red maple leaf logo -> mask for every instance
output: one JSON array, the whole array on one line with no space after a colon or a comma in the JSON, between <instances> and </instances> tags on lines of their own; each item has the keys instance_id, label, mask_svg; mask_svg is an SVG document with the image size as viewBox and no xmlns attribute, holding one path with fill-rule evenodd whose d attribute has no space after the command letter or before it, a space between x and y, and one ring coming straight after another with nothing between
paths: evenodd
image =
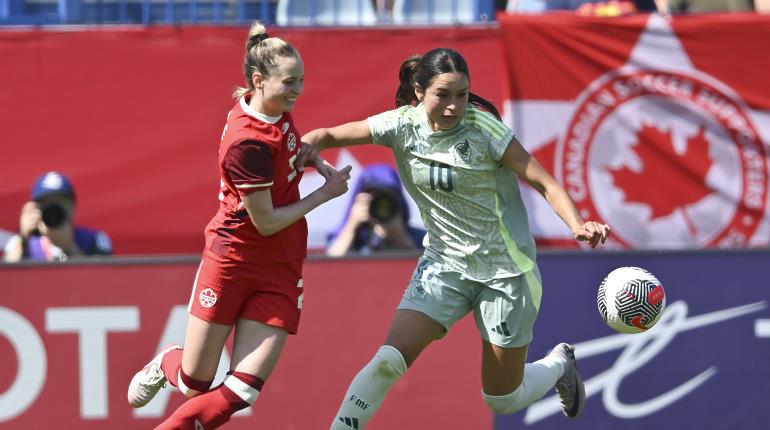
<instances>
[{"instance_id":1,"label":"red maple leaf logo","mask_svg":"<svg viewBox=\"0 0 770 430\"><path fill-rule=\"evenodd\" d=\"M638 156L642 161L642 168L637 172L625 166L617 170L610 170L616 186L625 191L625 198L627 202L643 203L652 209L652 219L664 217L679 209L700 201L712 192L706 185L706 176L713 163L708 153L709 143L705 137L703 126L694 137L688 138L684 154L675 153L672 140L671 131L663 132L654 127L645 124L637 134L638 141L634 146ZM681 210L691 235L696 236L696 229L686 210Z\"/></svg>"}]
</instances>

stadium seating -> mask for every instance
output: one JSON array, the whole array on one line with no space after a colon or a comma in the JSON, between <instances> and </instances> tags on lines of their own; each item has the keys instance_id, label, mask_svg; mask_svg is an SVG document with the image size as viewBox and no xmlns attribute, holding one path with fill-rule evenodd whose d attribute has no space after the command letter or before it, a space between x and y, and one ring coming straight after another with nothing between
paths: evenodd
<instances>
[{"instance_id":1,"label":"stadium seating","mask_svg":"<svg viewBox=\"0 0 770 430\"><path fill-rule=\"evenodd\" d=\"M0 0L0 25L102 24L145 24L162 23L185 24L191 23L230 24L247 24L256 18L267 23L275 23L277 0Z\"/></svg>"},{"instance_id":2,"label":"stadium seating","mask_svg":"<svg viewBox=\"0 0 770 430\"><path fill-rule=\"evenodd\" d=\"M545 11L546 7L545 0L507 0L506 11L509 13L539 13Z\"/></svg>"},{"instance_id":3,"label":"stadium seating","mask_svg":"<svg viewBox=\"0 0 770 430\"><path fill-rule=\"evenodd\" d=\"M370 26L379 24L414 25L448 25L480 23L495 19L493 0L395 0L391 18L384 9L379 17L374 4L375 0L0 0L0 25L107 24L141 24L146 25L158 23L173 24L247 24L256 18L269 25L276 24L280 26ZM509 7L532 3L536 6L543 0L509 0Z\"/></svg>"},{"instance_id":4,"label":"stadium seating","mask_svg":"<svg viewBox=\"0 0 770 430\"><path fill-rule=\"evenodd\" d=\"M423 25L430 24L471 24L489 19L492 14L491 10L481 7L482 2L471 0L395 0L393 8L393 21L397 24Z\"/></svg>"},{"instance_id":5,"label":"stadium seating","mask_svg":"<svg viewBox=\"0 0 770 430\"><path fill-rule=\"evenodd\" d=\"M331 26L346 26L373 25L378 22L372 0L279 0L276 15L276 24L283 26L310 26L314 25Z\"/></svg>"}]
</instances>

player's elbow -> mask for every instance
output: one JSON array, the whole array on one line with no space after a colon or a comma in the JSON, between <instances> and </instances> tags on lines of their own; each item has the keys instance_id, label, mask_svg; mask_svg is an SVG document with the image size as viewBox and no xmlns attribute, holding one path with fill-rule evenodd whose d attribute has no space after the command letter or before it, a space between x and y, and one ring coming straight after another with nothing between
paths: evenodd
<instances>
[{"instance_id":1,"label":"player's elbow","mask_svg":"<svg viewBox=\"0 0 770 430\"><path fill-rule=\"evenodd\" d=\"M259 234L263 236L271 236L280 230L279 224L279 220L274 210L256 210L253 208L248 211L251 222Z\"/></svg>"},{"instance_id":2,"label":"player's elbow","mask_svg":"<svg viewBox=\"0 0 770 430\"><path fill-rule=\"evenodd\" d=\"M258 223L254 222L253 224L260 235L265 236L270 236L275 234L281 229L279 229L274 226L272 226L267 223Z\"/></svg>"},{"instance_id":3,"label":"player's elbow","mask_svg":"<svg viewBox=\"0 0 770 430\"><path fill-rule=\"evenodd\" d=\"M260 235L265 236L270 236L276 234L280 229L275 224L275 223L263 218L258 221L252 219L252 223L255 228Z\"/></svg>"}]
</instances>

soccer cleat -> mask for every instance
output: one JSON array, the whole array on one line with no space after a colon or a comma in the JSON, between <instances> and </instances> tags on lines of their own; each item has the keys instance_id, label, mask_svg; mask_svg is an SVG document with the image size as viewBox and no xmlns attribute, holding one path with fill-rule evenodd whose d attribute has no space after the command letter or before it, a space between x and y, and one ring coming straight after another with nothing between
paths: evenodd
<instances>
[{"instance_id":1,"label":"soccer cleat","mask_svg":"<svg viewBox=\"0 0 770 430\"><path fill-rule=\"evenodd\" d=\"M157 355L141 370L135 374L130 383L127 395L128 402L132 407L137 408L145 406L157 393L162 388L166 385L167 379L161 368L161 363L165 354L175 349L183 349L180 345L173 344L165 348Z\"/></svg>"},{"instance_id":2,"label":"soccer cleat","mask_svg":"<svg viewBox=\"0 0 770 430\"><path fill-rule=\"evenodd\" d=\"M565 343L560 343L555 347L551 353L565 363L565 369L563 374L556 382L555 388L559 398L561 407L564 415L570 418L575 418L580 414L585 404L585 388L581 377L577 369L573 346Z\"/></svg>"}]
</instances>

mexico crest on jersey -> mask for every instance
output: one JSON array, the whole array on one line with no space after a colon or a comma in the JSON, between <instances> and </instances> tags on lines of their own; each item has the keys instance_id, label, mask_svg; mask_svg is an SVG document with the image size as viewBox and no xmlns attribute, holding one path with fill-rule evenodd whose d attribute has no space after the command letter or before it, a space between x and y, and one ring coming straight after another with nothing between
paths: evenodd
<instances>
[{"instance_id":1,"label":"mexico crest on jersey","mask_svg":"<svg viewBox=\"0 0 770 430\"><path fill-rule=\"evenodd\" d=\"M471 146L468 140L464 138L464 141L455 145L454 150L456 159L460 159L467 164L471 162Z\"/></svg>"}]
</instances>

